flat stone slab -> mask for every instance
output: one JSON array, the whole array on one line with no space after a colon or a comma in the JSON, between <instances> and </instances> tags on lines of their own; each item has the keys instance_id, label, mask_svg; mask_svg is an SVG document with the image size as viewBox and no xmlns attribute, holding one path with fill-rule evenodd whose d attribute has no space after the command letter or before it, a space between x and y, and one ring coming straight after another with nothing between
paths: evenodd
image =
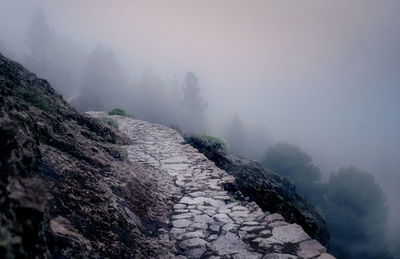
<instances>
[{"instance_id":1,"label":"flat stone slab","mask_svg":"<svg viewBox=\"0 0 400 259\"><path fill-rule=\"evenodd\" d=\"M203 232L199 230L198 231L190 232L185 233L179 236L178 239L183 239L200 238L205 238L205 236Z\"/></svg>"},{"instance_id":2,"label":"flat stone slab","mask_svg":"<svg viewBox=\"0 0 400 259\"><path fill-rule=\"evenodd\" d=\"M272 230L272 235L274 239L283 243L299 243L306 240L310 239L310 238L299 225L295 224L291 224L289 225L277 227Z\"/></svg>"},{"instance_id":3,"label":"flat stone slab","mask_svg":"<svg viewBox=\"0 0 400 259\"><path fill-rule=\"evenodd\" d=\"M178 219L180 220L176 220L172 221L172 225L177 228L183 228L188 226L192 224L193 222L189 220L185 219Z\"/></svg>"},{"instance_id":4,"label":"flat stone slab","mask_svg":"<svg viewBox=\"0 0 400 259\"><path fill-rule=\"evenodd\" d=\"M210 246L211 250L220 256L226 255L235 254L245 251L247 251L248 247L238 236L230 232L229 232L222 236L221 236L215 241Z\"/></svg>"},{"instance_id":5,"label":"flat stone slab","mask_svg":"<svg viewBox=\"0 0 400 259\"><path fill-rule=\"evenodd\" d=\"M259 230L265 228L262 226L243 226L245 227L241 227L240 230L241 231L251 232Z\"/></svg>"},{"instance_id":6,"label":"flat stone slab","mask_svg":"<svg viewBox=\"0 0 400 259\"><path fill-rule=\"evenodd\" d=\"M321 254L321 255L316 258L318 259L337 259L335 257L329 254L325 253Z\"/></svg>"},{"instance_id":7,"label":"flat stone slab","mask_svg":"<svg viewBox=\"0 0 400 259\"><path fill-rule=\"evenodd\" d=\"M201 258L204 253L205 253L207 249L204 247L199 247L201 248L196 248L188 249L185 251L185 255L186 255L190 258Z\"/></svg>"},{"instance_id":8,"label":"flat stone slab","mask_svg":"<svg viewBox=\"0 0 400 259\"><path fill-rule=\"evenodd\" d=\"M292 255L288 254L281 254L277 253L274 253L266 255L262 258L265 259L297 259L297 256Z\"/></svg>"},{"instance_id":9,"label":"flat stone slab","mask_svg":"<svg viewBox=\"0 0 400 259\"><path fill-rule=\"evenodd\" d=\"M183 214L178 214L173 216L172 219L181 219L190 218L194 215L191 213L181 213Z\"/></svg>"},{"instance_id":10,"label":"flat stone slab","mask_svg":"<svg viewBox=\"0 0 400 259\"><path fill-rule=\"evenodd\" d=\"M183 249L199 247L202 247L207 246L205 245L209 243L203 239L199 238L190 238L192 239L187 239L182 241L179 243L179 247Z\"/></svg>"},{"instance_id":11,"label":"flat stone slab","mask_svg":"<svg viewBox=\"0 0 400 259\"><path fill-rule=\"evenodd\" d=\"M216 221L226 223L233 223L233 221L230 217L225 214L215 214L217 215L213 215L215 216L213 217Z\"/></svg>"},{"instance_id":12,"label":"flat stone slab","mask_svg":"<svg viewBox=\"0 0 400 259\"><path fill-rule=\"evenodd\" d=\"M302 242L301 242L299 246L299 250L297 251L297 255L300 257L308 259L311 258L315 257L322 254L326 252L326 248L321 245L318 241L314 240L310 240Z\"/></svg>"},{"instance_id":13,"label":"flat stone slab","mask_svg":"<svg viewBox=\"0 0 400 259\"><path fill-rule=\"evenodd\" d=\"M270 222L277 221L283 221L284 219L280 214L276 213L272 214L271 214L267 216L265 216L265 220Z\"/></svg>"}]
</instances>

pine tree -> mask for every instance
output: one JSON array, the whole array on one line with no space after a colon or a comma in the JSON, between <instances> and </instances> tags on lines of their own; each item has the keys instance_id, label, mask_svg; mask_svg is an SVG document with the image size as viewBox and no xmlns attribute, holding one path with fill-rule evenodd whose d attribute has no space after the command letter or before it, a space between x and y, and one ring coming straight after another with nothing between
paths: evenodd
<instances>
[{"instance_id":1,"label":"pine tree","mask_svg":"<svg viewBox=\"0 0 400 259\"><path fill-rule=\"evenodd\" d=\"M198 79L193 72L188 72L185 79L184 84L182 88L183 95L182 106L184 110L185 118L185 129L190 132L200 132L206 127L205 122L205 112L207 107L207 103L206 103L201 95L201 89L198 83Z\"/></svg>"},{"instance_id":2,"label":"pine tree","mask_svg":"<svg viewBox=\"0 0 400 259\"><path fill-rule=\"evenodd\" d=\"M28 55L26 58L26 64L29 68L40 76L45 78L49 77L50 73L49 69L51 65L50 59L51 60L55 42L56 38L54 31L50 27L47 21L47 18L44 12L41 8L38 8L34 14L27 34L26 42L28 49Z\"/></svg>"}]
</instances>

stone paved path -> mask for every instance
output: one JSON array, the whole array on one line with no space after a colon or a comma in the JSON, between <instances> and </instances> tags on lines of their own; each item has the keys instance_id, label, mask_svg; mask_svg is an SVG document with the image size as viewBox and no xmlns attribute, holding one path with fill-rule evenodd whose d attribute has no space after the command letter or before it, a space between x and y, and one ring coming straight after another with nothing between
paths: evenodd
<instances>
[{"instance_id":1,"label":"stone paved path","mask_svg":"<svg viewBox=\"0 0 400 259\"><path fill-rule=\"evenodd\" d=\"M173 177L177 191L177 200L172 218L168 220L170 228L160 229L160 242L164 242L168 251L159 258L254 258L275 259L310 258L329 259L334 257L326 253L326 249L315 240L310 238L299 225L286 223L281 215L265 213L254 203L234 201L220 185L225 182L234 181L233 177L217 167L202 154L190 146L183 143L183 138L174 130L167 127L138 120L117 116L112 116L118 120L119 128L129 137L134 140L134 145L128 147L129 159L136 163L141 163L166 172Z\"/></svg>"}]
</instances>

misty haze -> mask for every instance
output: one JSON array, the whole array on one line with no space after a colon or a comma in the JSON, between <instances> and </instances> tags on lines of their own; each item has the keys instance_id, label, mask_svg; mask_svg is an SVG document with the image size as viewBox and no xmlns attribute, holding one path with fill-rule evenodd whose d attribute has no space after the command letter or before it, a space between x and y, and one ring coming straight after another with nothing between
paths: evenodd
<instances>
[{"instance_id":1,"label":"misty haze","mask_svg":"<svg viewBox=\"0 0 400 259\"><path fill-rule=\"evenodd\" d=\"M0 258L366 258L400 258L400 171L400 0L306 1L227 1L172 1L85 0L81 1L19 0L0 0L0 217Z\"/></svg>"}]
</instances>

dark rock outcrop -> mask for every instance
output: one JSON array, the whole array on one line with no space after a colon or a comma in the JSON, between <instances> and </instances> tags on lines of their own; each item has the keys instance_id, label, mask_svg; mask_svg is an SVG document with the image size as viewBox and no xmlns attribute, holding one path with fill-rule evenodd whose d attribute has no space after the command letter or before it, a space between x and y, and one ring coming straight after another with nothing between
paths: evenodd
<instances>
[{"instance_id":1,"label":"dark rock outcrop","mask_svg":"<svg viewBox=\"0 0 400 259\"><path fill-rule=\"evenodd\" d=\"M166 218L172 205L159 198L158 182L140 166L131 164L125 159L122 145L128 145L130 141L126 136L98 120L79 113L62 99L50 86L47 81L38 78L18 64L0 55L0 258L55 258L106 257L116 258L149 257L158 253L157 248L150 238L161 218ZM144 208L143 204L153 205Z\"/></svg>"},{"instance_id":2,"label":"dark rock outcrop","mask_svg":"<svg viewBox=\"0 0 400 259\"><path fill-rule=\"evenodd\" d=\"M187 142L196 148L219 167L235 177L235 182L234 186L226 186L226 188L232 192L238 192L256 202L263 210L281 214L288 222L300 224L308 234L325 245L329 242L329 234L326 223L322 216L316 211L315 207L302 196L296 192L296 187L286 178L272 171L267 170L258 163L227 152L221 149L211 148L203 145L201 141L197 141L197 138L187 137Z\"/></svg>"}]
</instances>

